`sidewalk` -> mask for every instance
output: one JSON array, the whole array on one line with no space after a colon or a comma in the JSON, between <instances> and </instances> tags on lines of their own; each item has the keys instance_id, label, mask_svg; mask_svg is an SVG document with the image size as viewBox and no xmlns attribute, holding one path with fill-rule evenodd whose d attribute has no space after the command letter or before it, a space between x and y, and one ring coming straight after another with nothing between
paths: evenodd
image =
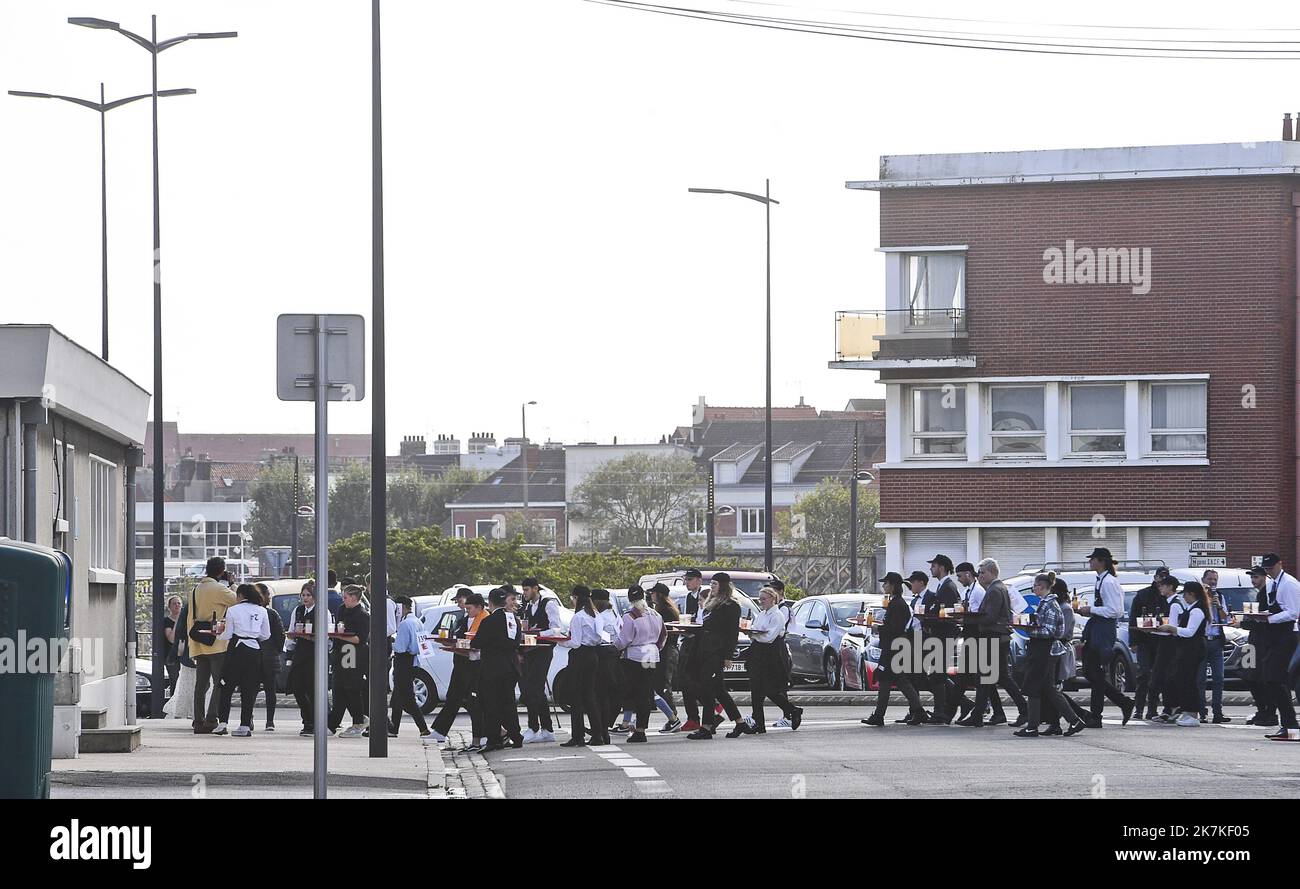
<instances>
[{"instance_id":1,"label":"sidewalk","mask_svg":"<svg viewBox=\"0 0 1300 889\"><path fill-rule=\"evenodd\" d=\"M299 736L297 718L287 718L274 734L256 730L251 738L194 734L187 720L141 720L141 746L134 753L84 754L74 760L54 760L51 796L57 798L311 798L313 794L313 739ZM423 746L413 725L407 723L398 738L389 738L388 758L372 759L368 756L369 740L330 738L327 746L328 796L332 798L447 798L446 767L437 745ZM264 724L264 711L259 710L256 725Z\"/></svg>"}]
</instances>

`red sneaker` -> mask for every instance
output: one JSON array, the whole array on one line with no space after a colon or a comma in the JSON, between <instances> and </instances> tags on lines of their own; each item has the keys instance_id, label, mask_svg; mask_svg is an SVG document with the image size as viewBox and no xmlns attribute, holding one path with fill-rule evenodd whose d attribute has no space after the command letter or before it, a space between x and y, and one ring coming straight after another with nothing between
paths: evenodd
<instances>
[{"instance_id":1,"label":"red sneaker","mask_svg":"<svg viewBox=\"0 0 1300 889\"><path fill-rule=\"evenodd\" d=\"M684 723L681 730L684 732L689 732L699 730L701 726L697 720L689 720Z\"/></svg>"},{"instance_id":2,"label":"red sneaker","mask_svg":"<svg viewBox=\"0 0 1300 889\"><path fill-rule=\"evenodd\" d=\"M714 713L719 716L724 715L724 707L720 703L715 705Z\"/></svg>"}]
</instances>

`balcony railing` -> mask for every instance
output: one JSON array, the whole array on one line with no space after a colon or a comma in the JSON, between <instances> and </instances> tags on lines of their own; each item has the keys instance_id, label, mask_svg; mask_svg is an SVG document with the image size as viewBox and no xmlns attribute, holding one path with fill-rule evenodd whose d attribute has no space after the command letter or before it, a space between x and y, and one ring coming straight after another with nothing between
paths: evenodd
<instances>
[{"instance_id":1,"label":"balcony railing","mask_svg":"<svg viewBox=\"0 0 1300 889\"><path fill-rule=\"evenodd\" d=\"M968 355L965 308L950 307L941 309L892 309L836 312L836 361L939 358Z\"/></svg>"}]
</instances>

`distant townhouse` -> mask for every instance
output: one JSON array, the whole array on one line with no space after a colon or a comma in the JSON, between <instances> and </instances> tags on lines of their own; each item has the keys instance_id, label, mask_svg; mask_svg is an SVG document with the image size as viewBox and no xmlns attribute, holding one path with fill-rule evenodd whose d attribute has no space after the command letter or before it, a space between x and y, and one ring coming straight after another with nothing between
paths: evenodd
<instances>
[{"instance_id":1,"label":"distant townhouse","mask_svg":"<svg viewBox=\"0 0 1300 889\"><path fill-rule=\"evenodd\" d=\"M1223 539L1228 566L1249 566L1252 557L1275 550L1293 567L1297 558L1297 235L1300 218L1300 142L1273 142L882 157L878 180L847 182L847 188L878 193L885 296L882 310L839 312L834 367L876 371L886 390L886 452L877 467L889 570L916 570L938 551L962 561L993 555L1008 568L1084 559L1095 545L1105 545L1120 558L1187 566L1192 540Z\"/></svg>"}]
</instances>

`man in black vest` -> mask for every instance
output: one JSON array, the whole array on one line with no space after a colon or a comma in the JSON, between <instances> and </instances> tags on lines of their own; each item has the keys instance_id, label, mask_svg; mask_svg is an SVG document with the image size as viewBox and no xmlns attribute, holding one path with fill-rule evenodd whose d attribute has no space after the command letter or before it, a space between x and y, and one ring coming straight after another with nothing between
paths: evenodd
<instances>
[{"instance_id":1,"label":"man in black vest","mask_svg":"<svg viewBox=\"0 0 1300 889\"><path fill-rule=\"evenodd\" d=\"M345 709L351 716L353 725L339 736L344 738L361 737L364 730L364 718L363 698L369 659L368 644L370 617L361 601L363 587L348 584L343 590L342 603L337 616L339 637L334 644L332 655L335 686L333 704L329 717L329 728L332 734L340 727Z\"/></svg>"},{"instance_id":2,"label":"man in black vest","mask_svg":"<svg viewBox=\"0 0 1300 889\"><path fill-rule=\"evenodd\" d=\"M524 743L551 742L556 741L547 697L546 686L554 651L553 645L540 644L524 649L520 687L521 697L527 709L528 728L523 734ZM523 633L545 635L552 630L559 632L562 626L559 601L555 596L542 594L540 584L536 578L527 577L520 583L525 601L522 615Z\"/></svg>"},{"instance_id":3,"label":"man in black vest","mask_svg":"<svg viewBox=\"0 0 1300 889\"><path fill-rule=\"evenodd\" d=\"M299 735L310 736L314 733L314 704L315 646L314 635L291 640L289 651L290 666L289 685L299 708L303 727ZM314 634L315 606L314 585L309 582L300 589L300 605L295 607L288 630L295 631L300 624L308 634Z\"/></svg>"},{"instance_id":4,"label":"man in black vest","mask_svg":"<svg viewBox=\"0 0 1300 889\"><path fill-rule=\"evenodd\" d=\"M954 622L939 619L940 609L953 607L961 601L961 595L953 575L953 562L947 555L937 554L929 563L930 573L938 582L937 588L925 596L925 617L921 620L925 638L936 638L944 645L942 661L938 669L929 675L934 707L931 721L949 724L955 714L947 709L950 694L955 701L959 691L947 672L949 640L956 638L960 631ZM969 703L962 703L962 717L966 716L970 708Z\"/></svg>"},{"instance_id":5,"label":"man in black vest","mask_svg":"<svg viewBox=\"0 0 1300 889\"><path fill-rule=\"evenodd\" d=\"M519 678L518 655L521 634L515 608L513 588L501 587L489 592L490 614L481 624L471 643L471 648L482 652L480 694L484 714L484 727L489 741L483 752L502 749L508 745L517 749L524 746L515 698L515 687Z\"/></svg>"},{"instance_id":6,"label":"man in black vest","mask_svg":"<svg viewBox=\"0 0 1300 889\"><path fill-rule=\"evenodd\" d=\"M687 678L693 674L693 661L699 652L695 633L687 632L683 636L680 646L678 669L678 675L682 678L681 683L684 708L687 718L681 729L688 733L702 728L699 706L692 683ZM692 567L684 572L684 583L687 589L685 605L681 613L681 621L698 623L701 603L702 572Z\"/></svg>"},{"instance_id":7,"label":"man in black vest","mask_svg":"<svg viewBox=\"0 0 1300 889\"><path fill-rule=\"evenodd\" d=\"M1169 575L1169 569L1163 565L1156 569L1153 583L1137 592L1129 609L1128 623L1129 627L1129 645L1135 656L1136 665L1135 676L1135 714L1145 714L1145 719L1155 719L1159 694L1152 694L1151 683L1159 640L1155 635L1138 631L1137 624L1139 617L1161 617L1168 614L1168 603L1158 587L1162 579Z\"/></svg>"},{"instance_id":8,"label":"man in black vest","mask_svg":"<svg viewBox=\"0 0 1300 889\"><path fill-rule=\"evenodd\" d=\"M1250 725L1274 727L1278 725L1277 712L1267 693L1263 679L1263 656L1267 642L1267 629L1263 626L1249 629L1248 642L1253 658L1253 665L1246 670L1246 683L1256 707L1256 713L1245 722ZM1259 612L1268 610L1268 573L1261 567L1256 566L1249 570L1252 585L1256 592L1255 602Z\"/></svg>"}]
</instances>

